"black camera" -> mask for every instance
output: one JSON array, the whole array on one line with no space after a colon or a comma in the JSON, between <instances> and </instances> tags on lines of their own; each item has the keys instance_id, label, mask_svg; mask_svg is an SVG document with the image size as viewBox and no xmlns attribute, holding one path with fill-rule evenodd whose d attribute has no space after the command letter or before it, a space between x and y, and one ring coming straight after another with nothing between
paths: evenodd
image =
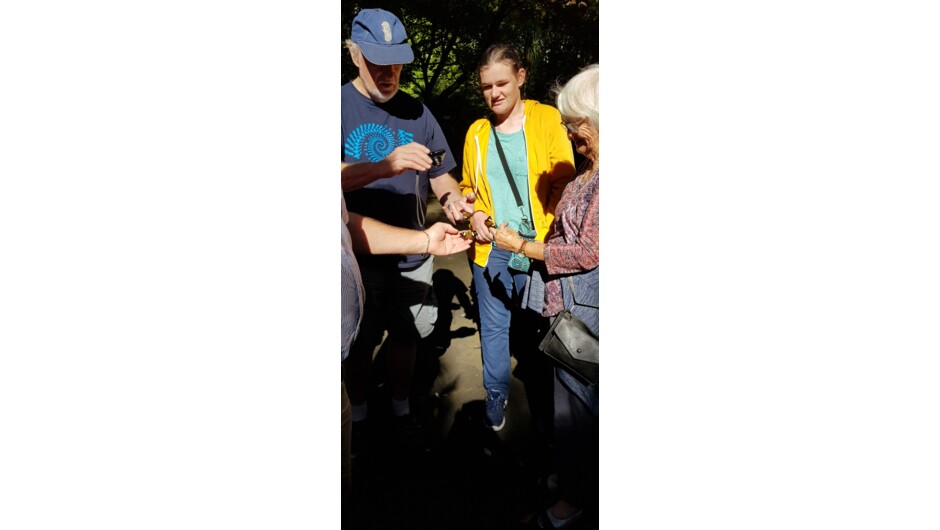
<instances>
[{"instance_id":1,"label":"black camera","mask_svg":"<svg viewBox=\"0 0 940 530\"><path fill-rule=\"evenodd\" d=\"M432 169L441 167L443 163L445 155L445 149L430 152L429 155L432 161L431 165Z\"/></svg>"}]
</instances>

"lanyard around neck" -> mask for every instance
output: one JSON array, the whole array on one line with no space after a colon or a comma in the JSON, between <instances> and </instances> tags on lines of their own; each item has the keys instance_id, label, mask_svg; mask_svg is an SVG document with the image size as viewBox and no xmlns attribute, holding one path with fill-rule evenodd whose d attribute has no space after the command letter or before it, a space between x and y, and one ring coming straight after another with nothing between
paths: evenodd
<instances>
[{"instance_id":1,"label":"lanyard around neck","mask_svg":"<svg viewBox=\"0 0 940 530\"><path fill-rule=\"evenodd\" d=\"M496 130L495 125L491 123L493 135L500 160L518 206L524 209L520 193L517 188L512 174L510 170Z\"/></svg>"}]
</instances>

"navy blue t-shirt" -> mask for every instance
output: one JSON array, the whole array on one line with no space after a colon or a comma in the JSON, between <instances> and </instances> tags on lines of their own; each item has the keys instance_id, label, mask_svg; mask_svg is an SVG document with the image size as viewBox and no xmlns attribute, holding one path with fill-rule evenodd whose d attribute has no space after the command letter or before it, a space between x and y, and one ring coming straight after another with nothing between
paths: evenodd
<instances>
[{"instance_id":1,"label":"navy blue t-shirt","mask_svg":"<svg viewBox=\"0 0 940 530\"><path fill-rule=\"evenodd\" d=\"M423 230L429 190L429 178L436 178L454 169L456 165L453 155L436 119L422 103L400 91L388 102L380 104L361 94L350 82L341 87L342 141L342 161L348 163L381 161L397 147L413 141L423 145L432 151L442 149L447 150L442 167L425 172L410 170L396 176L377 180L360 189L344 193L348 210L377 219L390 225ZM426 258L422 255L402 256L361 256L360 263L396 262L399 268L407 270L419 266Z\"/></svg>"}]
</instances>

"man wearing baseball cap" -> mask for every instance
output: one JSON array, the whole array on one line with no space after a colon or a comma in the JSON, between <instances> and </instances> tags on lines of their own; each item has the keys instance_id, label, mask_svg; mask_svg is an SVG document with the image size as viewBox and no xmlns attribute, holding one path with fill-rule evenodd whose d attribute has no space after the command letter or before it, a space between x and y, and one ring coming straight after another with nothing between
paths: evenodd
<instances>
[{"instance_id":1,"label":"man wearing baseball cap","mask_svg":"<svg viewBox=\"0 0 940 530\"><path fill-rule=\"evenodd\" d=\"M449 172L456 166L452 153L436 119L422 103L398 90L402 66L413 61L414 57L405 28L395 15L380 9L362 9L354 19L350 37L345 43L353 63L359 68L357 77L341 87L342 141L342 186L348 210L399 227L424 230L428 191L434 191L452 224L463 219L462 211L473 211ZM409 399L417 341L432 333L437 313L431 297L432 258L425 254L381 256L357 255L366 291L366 303L358 336L344 365L344 381L352 407L352 441L354 458L360 455L366 441L367 400L373 354L387 330L388 380L399 441L412 447L423 443L420 424L411 413ZM432 165L430 153L439 150L445 151L442 165Z\"/></svg>"}]
</instances>

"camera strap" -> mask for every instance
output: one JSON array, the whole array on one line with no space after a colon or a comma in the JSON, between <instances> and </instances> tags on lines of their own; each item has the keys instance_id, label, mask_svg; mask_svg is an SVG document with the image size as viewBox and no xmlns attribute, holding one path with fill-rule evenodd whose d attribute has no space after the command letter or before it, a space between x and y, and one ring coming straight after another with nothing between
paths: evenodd
<instances>
[{"instance_id":1,"label":"camera strap","mask_svg":"<svg viewBox=\"0 0 940 530\"><path fill-rule=\"evenodd\" d=\"M494 139L498 154L508 181L518 206L522 212L522 220L524 224L528 224L527 229L534 230L534 226L529 221L527 213L522 202L521 196L515 184L514 179L507 162L494 124L491 121L492 130Z\"/></svg>"}]
</instances>

